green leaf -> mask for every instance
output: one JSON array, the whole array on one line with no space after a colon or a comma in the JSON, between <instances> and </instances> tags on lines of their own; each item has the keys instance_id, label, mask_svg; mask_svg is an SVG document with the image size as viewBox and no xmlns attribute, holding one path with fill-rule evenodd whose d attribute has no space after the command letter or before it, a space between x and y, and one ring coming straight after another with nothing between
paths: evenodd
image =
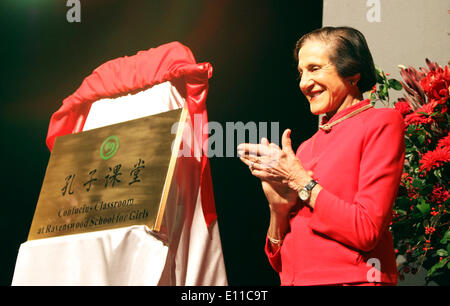
<instances>
[{"instance_id":1,"label":"green leaf","mask_svg":"<svg viewBox=\"0 0 450 306\"><path fill-rule=\"evenodd\" d=\"M414 188L419 188L419 189L423 187L424 183L423 184L422 180L418 179L414 179L412 184Z\"/></svg>"},{"instance_id":2,"label":"green leaf","mask_svg":"<svg viewBox=\"0 0 450 306\"><path fill-rule=\"evenodd\" d=\"M389 86L395 90L399 91L403 89L403 86L402 85L398 80L394 79L389 79L388 82Z\"/></svg>"},{"instance_id":3,"label":"green leaf","mask_svg":"<svg viewBox=\"0 0 450 306\"><path fill-rule=\"evenodd\" d=\"M403 216L407 215L407 211L406 210L398 209L396 211L398 215Z\"/></svg>"},{"instance_id":4,"label":"green leaf","mask_svg":"<svg viewBox=\"0 0 450 306\"><path fill-rule=\"evenodd\" d=\"M415 148L411 146L412 147L406 147L405 149L405 153L410 153L415 151L416 149Z\"/></svg>"},{"instance_id":5,"label":"green leaf","mask_svg":"<svg viewBox=\"0 0 450 306\"><path fill-rule=\"evenodd\" d=\"M404 210L405 209L409 208L410 204L409 198L405 196L401 196L396 199L396 207L397 213L402 214L403 214ZM402 213L399 212L402 211ZM406 212L405 213L406 215Z\"/></svg>"},{"instance_id":6,"label":"green leaf","mask_svg":"<svg viewBox=\"0 0 450 306\"><path fill-rule=\"evenodd\" d=\"M423 193L426 197L427 196L432 193L433 189L433 185L429 184L424 184L422 190L422 195Z\"/></svg>"},{"instance_id":7,"label":"green leaf","mask_svg":"<svg viewBox=\"0 0 450 306\"><path fill-rule=\"evenodd\" d=\"M405 146L408 147L412 147L413 145L411 141L408 136L406 137L405 138Z\"/></svg>"},{"instance_id":8,"label":"green leaf","mask_svg":"<svg viewBox=\"0 0 450 306\"><path fill-rule=\"evenodd\" d=\"M376 74L377 83L383 83L383 73L381 69L379 67L375 66Z\"/></svg>"},{"instance_id":9,"label":"green leaf","mask_svg":"<svg viewBox=\"0 0 450 306\"><path fill-rule=\"evenodd\" d=\"M447 250L443 249L440 249L436 251L436 254L439 256L444 257L448 256L448 254Z\"/></svg>"},{"instance_id":10,"label":"green leaf","mask_svg":"<svg viewBox=\"0 0 450 306\"><path fill-rule=\"evenodd\" d=\"M377 92L380 99L384 100L385 98L384 90L384 86L382 83L379 87L378 91Z\"/></svg>"},{"instance_id":11,"label":"green leaf","mask_svg":"<svg viewBox=\"0 0 450 306\"><path fill-rule=\"evenodd\" d=\"M439 169L435 169L433 172L436 177L440 179L442 178L442 177L441 173Z\"/></svg>"},{"instance_id":12,"label":"green leaf","mask_svg":"<svg viewBox=\"0 0 450 306\"><path fill-rule=\"evenodd\" d=\"M416 126L414 125L409 125L407 130L407 134L413 134L415 132Z\"/></svg>"},{"instance_id":13,"label":"green leaf","mask_svg":"<svg viewBox=\"0 0 450 306\"><path fill-rule=\"evenodd\" d=\"M450 240L450 229L446 231L443 237L440 241L441 244L445 244L448 243L449 239Z\"/></svg>"},{"instance_id":14,"label":"green leaf","mask_svg":"<svg viewBox=\"0 0 450 306\"><path fill-rule=\"evenodd\" d=\"M423 145L425 141L425 135L422 134L418 136L418 140L420 145Z\"/></svg>"},{"instance_id":15,"label":"green leaf","mask_svg":"<svg viewBox=\"0 0 450 306\"><path fill-rule=\"evenodd\" d=\"M389 96L388 89L388 87L384 85L382 86L380 86L381 91L385 97Z\"/></svg>"},{"instance_id":16,"label":"green leaf","mask_svg":"<svg viewBox=\"0 0 450 306\"><path fill-rule=\"evenodd\" d=\"M427 203L421 203L416 206L421 213L425 216L429 214L431 210L430 205ZM422 198L421 200L423 200Z\"/></svg>"},{"instance_id":17,"label":"green leaf","mask_svg":"<svg viewBox=\"0 0 450 306\"><path fill-rule=\"evenodd\" d=\"M446 260L442 260L440 261L433 266L432 266L427 275L429 277L433 275L437 270L445 266L446 262L447 264Z\"/></svg>"}]
</instances>

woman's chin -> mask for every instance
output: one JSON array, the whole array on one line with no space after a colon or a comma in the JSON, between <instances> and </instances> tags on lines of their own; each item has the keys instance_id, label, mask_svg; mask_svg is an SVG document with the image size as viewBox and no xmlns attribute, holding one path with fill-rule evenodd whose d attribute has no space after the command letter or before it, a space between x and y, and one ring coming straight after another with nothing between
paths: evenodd
<instances>
[{"instance_id":1,"label":"woman's chin","mask_svg":"<svg viewBox=\"0 0 450 306\"><path fill-rule=\"evenodd\" d=\"M310 106L310 110L313 115L321 115L326 113L326 112L323 108L315 106L316 105L311 104Z\"/></svg>"}]
</instances>

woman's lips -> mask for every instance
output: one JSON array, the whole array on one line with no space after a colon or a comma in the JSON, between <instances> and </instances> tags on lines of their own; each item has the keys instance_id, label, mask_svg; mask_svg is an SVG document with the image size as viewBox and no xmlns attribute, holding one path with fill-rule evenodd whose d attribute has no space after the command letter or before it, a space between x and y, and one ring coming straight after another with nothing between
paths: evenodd
<instances>
[{"instance_id":1,"label":"woman's lips","mask_svg":"<svg viewBox=\"0 0 450 306\"><path fill-rule=\"evenodd\" d=\"M311 96L310 101L312 102L318 98L323 92L322 90L321 92L319 92L314 94L310 94L310 98Z\"/></svg>"}]
</instances>

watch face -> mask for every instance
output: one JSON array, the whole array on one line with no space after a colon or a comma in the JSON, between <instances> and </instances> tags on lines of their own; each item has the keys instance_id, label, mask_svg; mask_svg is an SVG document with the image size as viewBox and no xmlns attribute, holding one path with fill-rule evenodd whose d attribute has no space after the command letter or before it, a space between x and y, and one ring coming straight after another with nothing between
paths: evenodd
<instances>
[{"instance_id":1,"label":"watch face","mask_svg":"<svg viewBox=\"0 0 450 306\"><path fill-rule=\"evenodd\" d=\"M307 190L303 189L301 189L298 194L299 194L299 198L303 201L307 200L308 199L310 194Z\"/></svg>"}]
</instances>

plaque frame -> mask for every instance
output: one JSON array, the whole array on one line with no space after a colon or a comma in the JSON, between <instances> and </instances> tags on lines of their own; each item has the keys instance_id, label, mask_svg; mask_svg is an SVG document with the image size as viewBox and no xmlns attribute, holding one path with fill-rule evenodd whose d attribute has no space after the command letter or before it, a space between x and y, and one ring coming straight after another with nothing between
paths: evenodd
<instances>
[{"instance_id":1,"label":"plaque frame","mask_svg":"<svg viewBox=\"0 0 450 306\"><path fill-rule=\"evenodd\" d=\"M178 158L188 113L186 107L106 126L78 133L57 137L52 153L50 156L42 186L27 240L33 240L119 228L135 225L147 225L153 232L160 233L176 165ZM139 199L138 203L133 203L123 208L116 206L112 208L97 211L98 208L103 206L103 200L99 200L106 195L100 191L93 196L85 198L81 196L77 197L70 193L70 187L66 179L65 189L56 190L53 176L59 177L59 183L61 176L55 169L58 159L56 155L67 148L62 149L63 144L69 143L71 139L80 138L103 133L109 135L114 133L105 131L117 129L135 125L142 122L145 134L146 124L158 119L160 119L166 129L169 125L178 124L175 135L167 133L160 137L159 144L164 143L162 155L168 152L167 147L168 140L174 145L170 146L170 157L166 158L163 165L156 160L154 164L146 162L147 168L151 168L153 164L157 165L155 169L160 169L153 175L147 175L147 180L157 180L157 186L163 187L154 196L145 194L147 185L142 185L136 194ZM119 153L114 152L113 156L109 156L101 161L95 161L99 164L104 165L109 162L118 164ZM55 198L55 192L62 192L67 199L72 196L71 200L59 202L52 202ZM155 198L151 206L140 203L146 196ZM78 153L69 154L68 160L75 160ZM119 142L117 152L127 152ZM140 220L131 219L131 208L139 212L132 215ZM115 189L105 183L105 192ZM87 168L84 162L78 162L79 168ZM124 190L120 188L114 191L118 194L124 194ZM115 221L120 217L129 218L125 221ZM169 139L164 139L164 135L171 135ZM76 187L81 190L81 181ZM105 222L97 226L98 220ZM154 203L159 197L158 206ZM122 175L129 172L121 171ZM133 141L127 141L133 146ZM73 178L79 178L74 173ZM101 148L106 147L103 142ZM148 157L152 163L152 156ZM100 190L104 186L97 186ZM83 191L85 195L90 192ZM109 171L114 169L110 166ZM133 185L138 186L141 182ZM83 187L87 190L85 183ZM51 191L54 195L49 195ZM121 186L126 182L122 182Z\"/></svg>"}]
</instances>

